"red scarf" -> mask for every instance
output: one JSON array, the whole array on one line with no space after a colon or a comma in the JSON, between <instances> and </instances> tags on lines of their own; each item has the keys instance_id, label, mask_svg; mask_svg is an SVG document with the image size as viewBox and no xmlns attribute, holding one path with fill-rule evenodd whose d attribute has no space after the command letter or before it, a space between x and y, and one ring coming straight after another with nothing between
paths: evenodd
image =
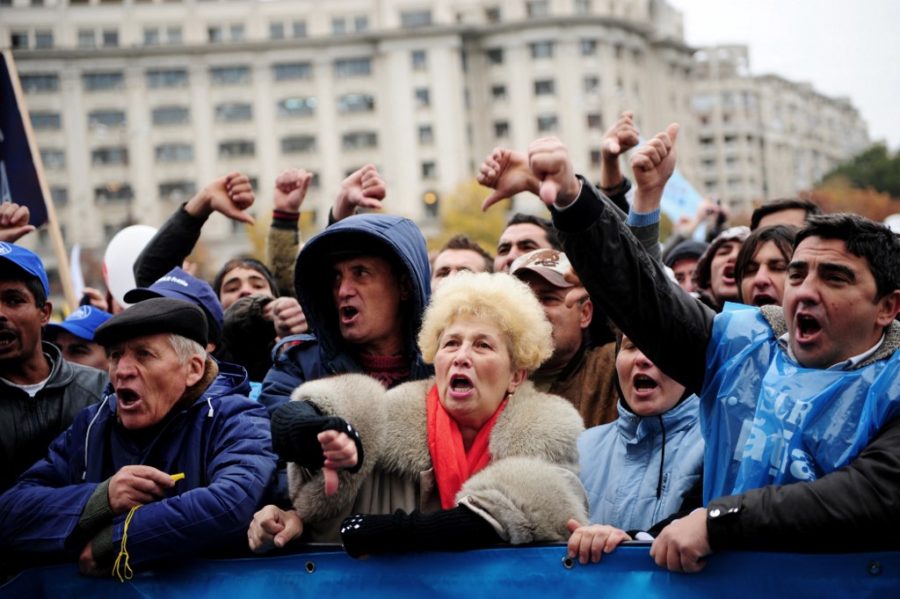
<instances>
[{"instance_id":1,"label":"red scarf","mask_svg":"<svg viewBox=\"0 0 900 599\"><path fill-rule=\"evenodd\" d=\"M465 450L461 432L457 423L446 411L440 401L436 384L430 390L426 398L428 445L433 465L436 483L440 493L442 508L451 509L456 506L455 498L464 483L472 476L487 466L490 460L489 447L489 439L495 422L507 404L507 399L503 400L493 415L481 428L468 451Z\"/></svg>"}]
</instances>

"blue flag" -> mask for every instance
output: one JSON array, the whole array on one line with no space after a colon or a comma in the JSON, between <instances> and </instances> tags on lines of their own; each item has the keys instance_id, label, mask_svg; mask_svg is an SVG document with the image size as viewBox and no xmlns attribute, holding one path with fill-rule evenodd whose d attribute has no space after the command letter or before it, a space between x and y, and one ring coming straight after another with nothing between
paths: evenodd
<instances>
[{"instance_id":1,"label":"blue flag","mask_svg":"<svg viewBox=\"0 0 900 599\"><path fill-rule=\"evenodd\" d=\"M30 215L29 223L37 227L43 225L48 219L45 200L23 120L27 115L20 106L12 80L17 77L9 52L3 52L0 62L0 202L14 202L28 207Z\"/></svg>"}]
</instances>

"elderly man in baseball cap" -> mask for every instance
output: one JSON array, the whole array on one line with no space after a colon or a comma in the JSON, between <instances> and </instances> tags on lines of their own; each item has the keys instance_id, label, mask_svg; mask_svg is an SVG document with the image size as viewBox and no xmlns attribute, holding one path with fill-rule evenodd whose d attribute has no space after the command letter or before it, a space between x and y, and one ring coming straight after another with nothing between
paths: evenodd
<instances>
[{"instance_id":1,"label":"elderly man in baseball cap","mask_svg":"<svg viewBox=\"0 0 900 599\"><path fill-rule=\"evenodd\" d=\"M94 339L108 350L111 392L102 402L81 412L69 429L52 443L48 456L31 467L0 500L0 550L20 559L50 554L78 556L81 573L128 578L132 570L158 561L242 549L246 530L276 467L265 408L247 399L246 375L220 375L216 362L206 355L207 322L200 307L182 300L162 297L144 300L113 317L97 329Z\"/></svg>"},{"instance_id":2,"label":"elderly man in baseball cap","mask_svg":"<svg viewBox=\"0 0 900 599\"><path fill-rule=\"evenodd\" d=\"M581 414L587 427L610 422L617 417L616 407L617 399L614 380L615 374L615 342L592 347L587 342L587 332L594 314L592 302L587 297L568 307L564 299L574 284L565 278L571 267L566 255L558 249L543 248L532 251L515 259L509 272L528 284L542 305L545 313L553 328L554 353L532 376L532 380L540 390L559 395L571 401Z\"/></svg>"},{"instance_id":3,"label":"elderly man in baseball cap","mask_svg":"<svg viewBox=\"0 0 900 599\"><path fill-rule=\"evenodd\" d=\"M46 454L50 442L70 425L76 414L85 407L100 400L107 381L106 373L67 362L56 347L43 341L42 329L48 322L52 309L47 276L40 258L28 249L0 241L0 393L4 399L0 403L0 493L10 487L21 473Z\"/></svg>"}]
</instances>

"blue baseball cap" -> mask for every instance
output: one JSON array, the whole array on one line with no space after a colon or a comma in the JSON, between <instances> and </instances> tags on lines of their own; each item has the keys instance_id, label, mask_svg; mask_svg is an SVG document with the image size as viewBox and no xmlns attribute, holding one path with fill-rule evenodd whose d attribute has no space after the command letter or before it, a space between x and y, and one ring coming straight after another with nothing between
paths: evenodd
<instances>
[{"instance_id":1,"label":"blue baseball cap","mask_svg":"<svg viewBox=\"0 0 900 599\"><path fill-rule=\"evenodd\" d=\"M43 287L46 296L49 297L50 293L48 279L42 262L39 256L33 252L21 246L4 242L0 242L0 259L8 261L17 267L30 277L35 277L39 279Z\"/></svg>"},{"instance_id":2,"label":"blue baseball cap","mask_svg":"<svg viewBox=\"0 0 900 599\"><path fill-rule=\"evenodd\" d=\"M49 323L45 328L48 333L53 334L63 331L68 332L75 336L88 341L93 341L95 331L98 327L109 319L112 315L100 309L90 306L82 306L73 312L61 323Z\"/></svg>"},{"instance_id":3,"label":"blue baseball cap","mask_svg":"<svg viewBox=\"0 0 900 599\"><path fill-rule=\"evenodd\" d=\"M207 282L192 276L179 267L175 267L170 271L147 288L137 288L129 291L124 295L124 300L129 303L136 303L148 299L158 297L166 297L190 302L202 308L206 315L209 324L210 331L222 332L224 317L222 306L212 288Z\"/></svg>"}]
</instances>

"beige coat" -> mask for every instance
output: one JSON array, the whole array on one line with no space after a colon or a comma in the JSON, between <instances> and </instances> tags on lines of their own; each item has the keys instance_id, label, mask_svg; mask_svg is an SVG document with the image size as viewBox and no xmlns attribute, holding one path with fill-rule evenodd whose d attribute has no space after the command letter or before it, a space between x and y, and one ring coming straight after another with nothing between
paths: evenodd
<instances>
[{"instance_id":1,"label":"beige coat","mask_svg":"<svg viewBox=\"0 0 900 599\"><path fill-rule=\"evenodd\" d=\"M365 454L363 466L358 473L341 472L338 493L326 498L322 472L311 472L293 463L288 465L289 486L293 502L314 542L338 542L340 521L355 513L389 514L397 509L431 511L441 509L427 443L426 396L434 380L415 381L386 391L377 381L364 375L352 374L308 382L294 391L292 400L313 402L323 413L342 417L359 431ZM465 483L457 496L457 504L463 504L490 522L501 538L513 544L567 540L566 522L571 517L587 523L585 492L577 476L578 453L575 441L583 429L582 418L569 402L561 398L537 392L529 381L518 389L495 424L489 443L491 463Z\"/></svg>"}]
</instances>

